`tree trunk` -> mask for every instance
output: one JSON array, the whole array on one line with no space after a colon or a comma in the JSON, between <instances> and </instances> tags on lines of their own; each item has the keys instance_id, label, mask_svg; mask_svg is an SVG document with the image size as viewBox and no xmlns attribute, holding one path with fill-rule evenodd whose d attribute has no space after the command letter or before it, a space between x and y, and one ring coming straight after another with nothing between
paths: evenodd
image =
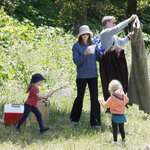
<instances>
[{"instance_id":1,"label":"tree trunk","mask_svg":"<svg viewBox=\"0 0 150 150\"><path fill-rule=\"evenodd\" d=\"M128 0L127 3L127 17L129 17L133 14L136 14L137 2L137 0ZM132 32L131 26L128 26L129 33L131 30Z\"/></svg>"},{"instance_id":2,"label":"tree trunk","mask_svg":"<svg viewBox=\"0 0 150 150\"><path fill-rule=\"evenodd\" d=\"M80 7L79 12L76 17L76 19L74 25L74 29L73 34L77 35L79 31L79 27L85 24L86 24L87 20L87 9L86 0L81 0L81 4Z\"/></svg>"},{"instance_id":3,"label":"tree trunk","mask_svg":"<svg viewBox=\"0 0 150 150\"><path fill-rule=\"evenodd\" d=\"M137 0L128 0L127 5L127 15L129 18L132 14L136 14L137 2Z\"/></svg>"}]
</instances>

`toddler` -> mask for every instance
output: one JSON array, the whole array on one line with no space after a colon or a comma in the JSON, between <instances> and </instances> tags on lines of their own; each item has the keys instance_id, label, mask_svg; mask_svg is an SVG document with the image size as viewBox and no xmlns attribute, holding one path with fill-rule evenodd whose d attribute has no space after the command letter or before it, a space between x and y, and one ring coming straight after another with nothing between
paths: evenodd
<instances>
[{"instance_id":1,"label":"toddler","mask_svg":"<svg viewBox=\"0 0 150 150\"><path fill-rule=\"evenodd\" d=\"M110 111L112 115L112 120L111 118L112 123L113 133L113 144L117 144L117 137L118 127L119 125L119 130L121 134L122 140L122 144L125 145L126 145L125 137L124 124L126 122L126 118L124 114L125 110L125 106L128 102L129 101L128 97L124 94L123 90L122 85L118 80L112 80L109 84L109 91L111 96L109 97L107 101L102 100L100 101L101 105L105 108L110 108Z\"/></svg>"}]
</instances>

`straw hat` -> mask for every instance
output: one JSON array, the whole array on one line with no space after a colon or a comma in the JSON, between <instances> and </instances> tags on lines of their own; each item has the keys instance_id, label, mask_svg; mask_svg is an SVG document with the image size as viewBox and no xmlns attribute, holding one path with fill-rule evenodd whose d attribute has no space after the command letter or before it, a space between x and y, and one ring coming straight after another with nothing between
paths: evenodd
<instances>
[{"instance_id":1,"label":"straw hat","mask_svg":"<svg viewBox=\"0 0 150 150\"><path fill-rule=\"evenodd\" d=\"M83 34L90 34L92 38L93 33L92 35L92 33L87 25L83 25L79 28L79 32L78 37Z\"/></svg>"}]
</instances>

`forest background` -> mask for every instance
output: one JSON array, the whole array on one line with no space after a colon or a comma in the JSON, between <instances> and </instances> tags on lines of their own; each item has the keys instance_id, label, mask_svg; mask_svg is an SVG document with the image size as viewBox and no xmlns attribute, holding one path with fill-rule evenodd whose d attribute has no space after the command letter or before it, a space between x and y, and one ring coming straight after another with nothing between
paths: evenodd
<instances>
[{"instance_id":1,"label":"forest background","mask_svg":"<svg viewBox=\"0 0 150 150\"><path fill-rule=\"evenodd\" d=\"M89 94L88 90L86 91L82 115L79 128L73 129L68 119L76 93L75 79L76 77L76 70L75 65L72 60L72 47L77 38L78 28L83 24L87 24L95 35L99 36L100 32L102 29L101 20L104 15L111 15L115 16L118 22L125 20L133 14L137 14L143 25L143 34L149 67L150 38L150 0L76 0L1 0L0 3L0 94L1 98L0 103L0 149L9 149L13 150L20 149L39 149L43 150L48 149L102 149L124 149L122 146L114 147L111 146L112 138L110 116L106 115L102 107L102 132L97 133L97 132L90 129L89 122L90 107ZM4 104L23 104L27 97L25 91L30 80L32 74L39 72L46 78L46 82L40 87L40 92L52 91L64 85L68 85L67 87L57 92L50 101L50 118L45 124L50 125L51 129L48 133L41 135L37 132L38 126L30 123L30 117L26 127L21 134L16 133L13 127L5 127L3 124L3 120ZM127 132L127 139L128 145L125 149L136 149L142 148L149 144L149 135L150 125L149 127L150 116L139 110L137 105L132 105L127 111L127 116L128 120L126 128ZM131 60L131 48L129 43L124 47L125 51L129 70L130 70ZM123 32L119 33L119 36L124 36L131 28L126 28ZM99 96L102 97L102 90L99 77Z\"/></svg>"}]
</instances>

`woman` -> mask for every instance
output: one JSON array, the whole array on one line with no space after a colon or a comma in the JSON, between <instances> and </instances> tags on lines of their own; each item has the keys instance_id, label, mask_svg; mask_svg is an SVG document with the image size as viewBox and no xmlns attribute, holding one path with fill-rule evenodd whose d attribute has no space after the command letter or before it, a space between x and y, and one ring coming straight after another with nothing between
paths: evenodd
<instances>
[{"instance_id":1,"label":"woman","mask_svg":"<svg viewBox=\"0 0 150 150\"><path fill-rule=\"evenodd\" d=\"M77 77L76 81L77 91L77 96L74 102L70 117L71 121L73 125L77 125L80 119L81 114L82 110L84 94L85 94L86 85L88 84L89 89L90 93L91 107L90 119L90 123L91 127L95 128L99 130L100 128L101 123L100 116L100 105L98 101L98 76L97 71L96 60L99 61L100 54L96 49L93 54L92 52L91 54L91 50L87 47L93 44L92 39L92 33L87 25L84 25L79 28L78 41L74 44L72 49L73 53L73 60L76 65L77 69Z\"/></svg>"}]
</instances>

